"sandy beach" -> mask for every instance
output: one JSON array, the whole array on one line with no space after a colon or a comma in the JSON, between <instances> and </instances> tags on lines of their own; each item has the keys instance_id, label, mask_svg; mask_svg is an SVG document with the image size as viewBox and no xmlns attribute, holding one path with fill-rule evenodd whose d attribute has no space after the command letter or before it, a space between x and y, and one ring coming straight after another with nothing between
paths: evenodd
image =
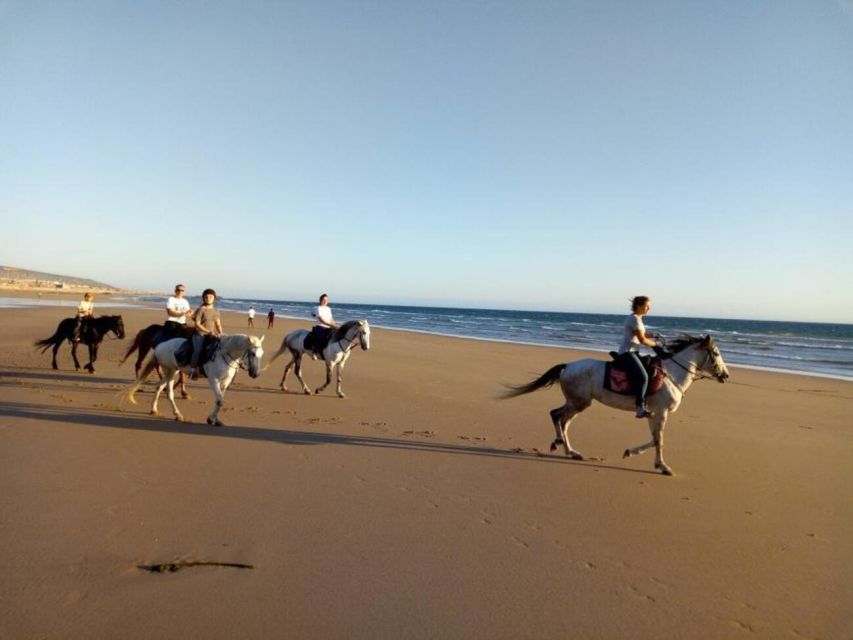
<instances>
[{"instance_id":1,"label":"sandy beach","mask_svg":"<svg viewBox=\"0 0 853 640\"><path fill-rule=\"evenodd\" d=\"M578 463L547 452L554 435L547 411L563 402L556 388L505 402L494 400L503 383L522 383L557 363L597 354L373 329L370 352L354 352L345 371L346 400L335 398L333 385L318 397L278 390L284 358L253 380L242 371L225 397L224 428L203 424L214 397L204 380L190 383L191 399L178 401L190 424L174 423L166 401L159 417L149 416L150 384L136 406L119 403L133 376L132 361L118 365L135 332L163 318L161 310L120 308L129 336L103 343L95 374L75 373L67 344L60 349L58 372L32 344L51 335L69 309L46 306L0 310L0 638L658 638L850 638L853 595L853 428L853 382L733 368L730 383L697 382L667 426L666 455L676 477L654 473L652 452L623 461L622 450L649 440L646 425L627 414L595 404L572 424L573 445L589 458ZM272 331L259 316L253 333L266 336L264 366L287 332L308 322L278 319ZM245 316L229 312L222 317L226 333L246 333ZM313 388L323 380L323 363L307 361L304 376ZM176 573L151 573L140 566L188 563ZM97 299L97 313L111 313L108 299Z\"/></svg>"}]
</instances>

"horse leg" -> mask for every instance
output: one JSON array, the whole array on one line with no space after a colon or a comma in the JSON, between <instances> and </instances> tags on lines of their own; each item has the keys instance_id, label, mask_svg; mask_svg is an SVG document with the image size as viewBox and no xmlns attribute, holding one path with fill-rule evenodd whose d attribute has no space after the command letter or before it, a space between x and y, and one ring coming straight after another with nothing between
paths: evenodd
<instances>
[{"instance_id":1,"label":"horse leg","mask_svg":"<svg viewBox=\"0 0 853 640\"><path fill-rule=\"evenodd\" d=\"M302 376L302 354L297 354L296 356L294 370L296 376L302 386L303 392L306 395L311 395L312 392L305 382Z\"/></svg>"},{"instance_id":2,"label":"horse leg","mask_svg":"<svg viewBox=\"0 0 853 640\"><path fill-rule=\"evenodd\" d=\"M75 371L79 371L81 368L79 361L77 357L77 347L79 342L74 341L71 348L72 356L75 366Z\"/></svg>"},{"instance_id":3,"label":"horse leg","mask_svg":"<svg viewBox=\"0 0 853 640\"><path fill-rule=\"evenodd\" d=\"M224 424L218 417L219 412L223 404L223 393L221 388L219 379L214 377L211 373L208 373L208 379L210 386L216 397L215 405L214 408L207 418L208 425L215 426L224 426Z\"/></svg>"},{"instance_id":4,"label":"horse leg","mask_svg":"<svg viewBox=\"0 0 853 640\"><path fill-rule=\"evenodd\" d=\"M89 356L89 361L85 368L87 370L91 373L95 373L94 363L97 359L97 355L98 345L88 344Z\"/></svg>"},{"instance_id":5,"label":"horse leg","mask_svg":"<svg viewBox=\"0 0 853 640\"><path fill-rule=\"evenodd\" d=\"M168 394L168 398L172 406L175 420L179 422L184 422L185 420L183 416L180 412L175 401L174 392L174 384L178 376L176 374L177 372L173 372L168 378L167 386Z\"/></svg>"},{"instance_id":6,"label":"horse leg","mask_svg":"<svg viewBox=\"0 0 853 640\"><path fill-rule=\"evenodd\" d=\"M650 432L652 436L652 440L646 443L630 449L626 449L622 457L625 458L640 454L653 447L656 449L655 468L661 471L662 474L670 476L674 475L671 469L663 460L663 431L667 416L665 412L661 412L653 417L648 418Z\"/></svg>"},{"instance_id":7,"label":"horse leg","mask_svg":"<svg viewBox=\"0 0 853 640\"><path fill-rule=\"evenodd\" d=\"M655 463L655 468L661 471L662 474L668 476L674 476L672 469L663 461L663 451L664 429L666 421L666 414L662 415L653 417L649 420L656 452Z\"/></svg>"},{"instance_id":8,"label":"horse leg","mask_svg":"<svg viewBox=\"0 0 853 640\"><path fill-rule=\"evenodd\" d=\"M174 375L176 371L170 371L169 376L161 380L157 385L151 407L150 413L155 416L159 416L158 407L158 403L160 396L169 383L171 379Z\"/></svg>"},{"instance_id":9,"label":"horse leg","mask_svg":"<svg viewBox=\"0 0 853 640\"><path fill-rule=\"evenodd\" d=\"M331 381L332 369L332 364L327 360L325 361L326 367L326 379L324 384L319 387L315 390L315 394L319 394L321 392L329 385Z\"/></svg>"},{"instance_id":10,"label":"horse leg","mask_svg":"<svg viewBox=\"0 0 853 640\"><path fill-rule=\"evenodd\" d=\"M337 367L337 375L336 388L337 394L339 398L345 398L345 395L342 391L343 369L346 361L342 361Z\"/></svg>"},{"instance_id":11,"label":"horse leg","mask_svg":"<svg viewBox=\"0 0 853 640\"><path fill-rule=\"evenodd\" d=\"M282 378L280 382L280 388L283 392L287 391L286 383L286 379L290 369L297 363L298 354L291 353L291 360L287 364L284 369Z\"/></svg>"},{"instance_id":12,"label":"horse leg","mask_svg":"<svg viewBox=\"0 0 853 640\"><path fill-rule=\"evenodd\" d=\"M58 370L57 359L57 354L61 344L61 341L54 344L52 354L52 369Z\"/></svg>"},{"instance_id":13,"label":"horse leg","mask_svg":"<svg viewBox=\"0 0 853 640\"><path fill-rule=\"evenodd\" d=\"M571 447L568 435L569 428L572 418L580 412L570 402L565 403L567 404L549 411L556 434L556 438L549 449L554 452L559 444L563 444L565 450L565 454L568 458L576 460L583 460L583 456Z\"/></svg>"},{"instance_id":14,"label":"horse leg","mask_svg":"<svg viewBox=\"0 0 853 640\"><path fill-rule=\"evenodd\" d=\"M186 374L181 370L178 377L178 382L180 389L182 399L191 399L191 397L188 393L186 387Z\"/></svg>"}]
</instances>

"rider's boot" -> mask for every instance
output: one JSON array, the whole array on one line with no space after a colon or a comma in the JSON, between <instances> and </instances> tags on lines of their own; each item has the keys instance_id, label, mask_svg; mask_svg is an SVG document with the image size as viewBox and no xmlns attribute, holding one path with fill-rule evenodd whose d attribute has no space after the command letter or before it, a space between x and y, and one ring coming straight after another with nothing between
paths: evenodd
<instances>
[{"instance_id":1,"label":"rider's boot","mask_svg":"<svg viewBox=\"0 0 853 640\"><path fill-rule=\"evenodd\" d=\"M638 418L648 418L654 416L653 412L649 411L645 405L645 404L638 406L636 410L635 417Z\"/></svg>"},{"instance_id":2,"label":"rider's boot","mask_svg":"<svg viewBox=\"0 0 853 640\"><path fill-rule=\"evenodd\" d=\"M189 375L190 379L194 380L198 380L199 375L197 367L192 367Z\"/></svg>"}]
</instances>

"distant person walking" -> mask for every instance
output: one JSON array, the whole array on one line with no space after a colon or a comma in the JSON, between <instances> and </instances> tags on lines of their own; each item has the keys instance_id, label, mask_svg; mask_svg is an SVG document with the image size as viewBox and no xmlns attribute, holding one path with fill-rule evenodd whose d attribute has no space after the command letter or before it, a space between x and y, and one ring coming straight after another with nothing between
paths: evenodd
<instances>
[{"instance_id":1,"label":"distant person walking","mask_svg":"<svg viewBox=\"0 0 853 640\"><path fill-rule=\"evenodd\" d=\"M204 289L202 296L202 305L192 314L195 330L192 337L193 348L192 352L190 377L194 380L198 378L198 367L202 349L203 339L205 335L219 336L223 334L219 310L214 308L216 297L215 289Z\"/></svg>"},{"instance_id":2,"label":"distant person walking","mask_svg":"<svg viewBox=\"0 0 853 640\"><path fill-rule=\"evenodd\" d=\"M94 314L94 295L90 292L86 292L78 306L75 321L75 325L73 333L73 341L78 343L81 339L81 335L85 324Z\"/></svg>"},{"instance_id":3,"label":"distant person walking","mask_svg":"<svg viewBox=\"0 0 853 640\"><path fill-rule=\"evenodd\" d=\"M275 319L275 313L272 307L269 311L268 314L268 329L269 329L273 328Z\"/></svg>"},{"instance_id":4,"label":"distant person walking","mask_svg":"<svg viewBox=\"0 0 853 640\"><path fill-rule=\"evenodd\" d=\"M648 386L648 375L639 356L639 346L657 347L657 343L653 338L653 334L646 332L642 318L649 312L651 300L646 296L637 296L632 299L632 314L627 319L623 328L623 339L618 351L635 392L636 418L644 418L652 415L646 407L645 398Z\"/></svg>"},{"instance_id":5,"label":"distant person walking","mask_svg":"<svg viewBox=\"0 0 853 640\"><path fill-rule=\"evenodd\" d=\"M250 307L248 311L248 328L254 328L254 323L255 311L254 307Z\"/></svg>"}]
</instances>

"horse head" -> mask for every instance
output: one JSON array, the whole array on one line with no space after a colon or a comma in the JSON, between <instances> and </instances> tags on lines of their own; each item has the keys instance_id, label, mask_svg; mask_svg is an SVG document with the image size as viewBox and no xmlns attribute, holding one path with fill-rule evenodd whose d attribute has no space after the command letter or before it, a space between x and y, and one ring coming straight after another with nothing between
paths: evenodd
<instances>
[{"instance_id":1,"label":"horse head","mask_svg":"<svg viewBox=\"0 0 853 640\"><path fill-rule=\"evenodd\" d=\"M714 376L718 382L723 383L729 378L729 373L727 367L715 342L711 336L707 334L701 338L700 346L705 349L708 355L704 361L700 368Z\"/></svg>"},{"instance_id":2,"label":"horse head","mask_svg":"<svg viewBox=\"0 0 853 640\"><path fill-rule=\"evenodd\" d=\"M255 378L260 375L261 368L260 364L263 353L262 343L265 337L263 336L259 338L255 336L248 336L249 345L245 355L247 362L247 369L250 377Z\"/></svg>"},{"instance_id":3,"label":"horse head","mask_svg":"<svg viewBox=\"0 0 853 640\"><path fill-rule=\"evenodd\" d=\"M115 325L110 329L114 332L118 339L125 339L125 329L122 316L118 315L113 317L116 319Z\"/></svg>"},{"instance_id":4,"label":"horse head","mask_svg":"<svg viewBox=\"0 0 853 640\"><path fill-rule=\"evenodd\" d=\"M357 322L358 332L358 336L360 344L362 350L369 350L370 346L370 328L367 320L361 320Z\"/></svg>"}]
</instances>

